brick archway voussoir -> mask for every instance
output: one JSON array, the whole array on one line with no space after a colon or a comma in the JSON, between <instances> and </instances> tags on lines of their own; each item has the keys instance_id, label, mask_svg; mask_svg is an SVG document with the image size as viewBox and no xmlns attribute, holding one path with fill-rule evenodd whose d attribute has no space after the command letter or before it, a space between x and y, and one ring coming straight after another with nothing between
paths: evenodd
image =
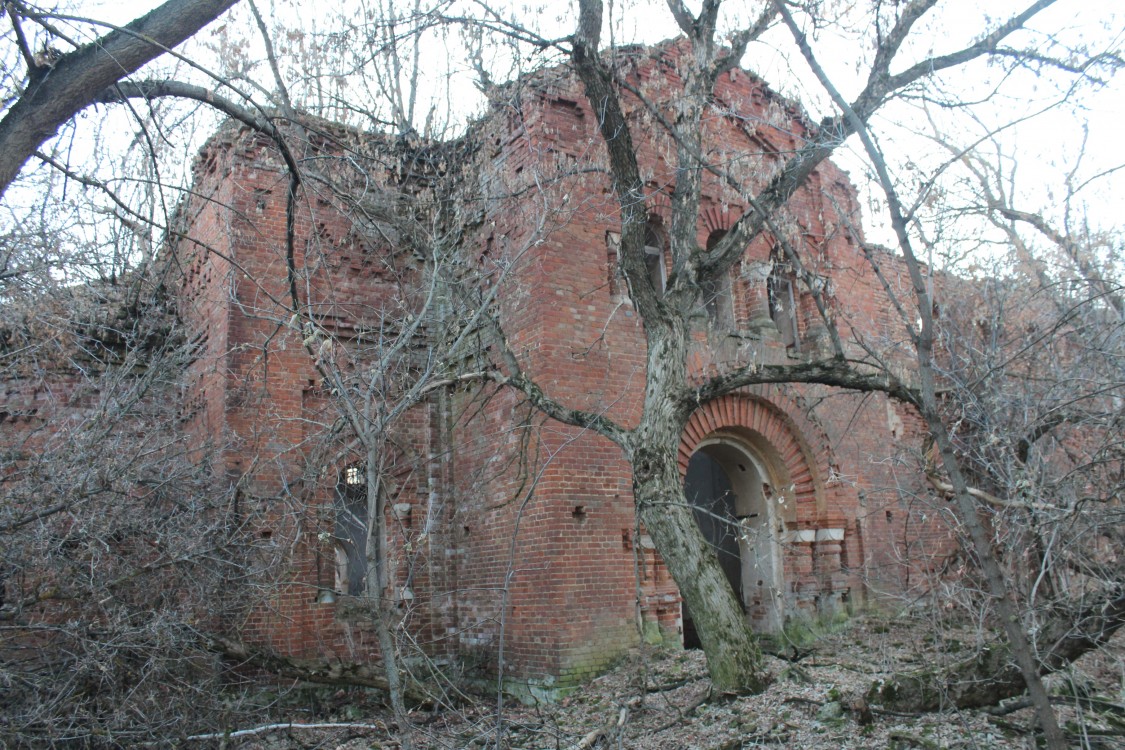
<instances>
[{"instance_id":1,"label":"brick archway voussoir","mask_svg":"<svg viewBox=\"0 0 1125 750\"><path fill-rule=\"evenodd\" d=\"M726 395L701 406L691 416L683 432L678 457L680 475L685 477L688 464L701 442L711 435L722 430L735 431L749 431L769 443L792 485L788 493L796 502L798 507L806 507L817 515L823 512L824 499L818 489L823 486L822 478L828 476L830 471L830 458L824 444L816 451L786 412L767 399L759 396L740 393ZM806 517L805 521L816 521Z\"/></svg>"}]
</instances>

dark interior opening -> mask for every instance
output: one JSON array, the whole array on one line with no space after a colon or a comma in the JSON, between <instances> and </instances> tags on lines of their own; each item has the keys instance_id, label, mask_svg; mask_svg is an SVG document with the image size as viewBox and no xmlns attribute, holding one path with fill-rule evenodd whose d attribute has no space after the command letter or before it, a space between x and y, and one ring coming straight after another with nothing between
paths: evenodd
<instances>
[{"instance_id":1,"label":"dark interior opening","mask_svg":"<svg viewBox=\"0 0 1125 750\"><path fill-rule=\"evenodd\" d=\"M706 540L716 552L720 565L732 588L741 601L742 581L742 567L738 534L739 526L735 513L735 496L731 480L719 462L702 450L695 453L690 460L685 478L685 494L688 501L693 505L695 518ZM697 649L701 647L694 621L685 602L682 613L683 647Z\"/></svg>"}]
</instances>

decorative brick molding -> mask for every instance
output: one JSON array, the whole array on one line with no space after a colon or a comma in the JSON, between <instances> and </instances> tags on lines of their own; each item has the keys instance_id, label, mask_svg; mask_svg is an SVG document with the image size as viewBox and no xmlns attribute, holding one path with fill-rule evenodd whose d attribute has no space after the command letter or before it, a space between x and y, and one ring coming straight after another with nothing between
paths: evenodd
<instances>
[{"instance_id":1,"label":"decorative brick molding","mask_svg":"<svg viewBox=\"0 0 1125 750\"><path fill-rule=\"evenodd\" d=\"M743 442L757 453L784 482L775 490L793 501L784 517L788 527L812 528L819 525L826 511L824 494L826 477L830 474L832 461L827 439L808 419L800 419L801 411L776 387L759 389L770 394L771 398L751 393L730 394L703 405L693 413L684 431L678 457L681 476L686 474L688 463L701 442L714 435L725 435ZM774 400L784 403L789 409L782 409Z\"/></svg>"}]
</instances>

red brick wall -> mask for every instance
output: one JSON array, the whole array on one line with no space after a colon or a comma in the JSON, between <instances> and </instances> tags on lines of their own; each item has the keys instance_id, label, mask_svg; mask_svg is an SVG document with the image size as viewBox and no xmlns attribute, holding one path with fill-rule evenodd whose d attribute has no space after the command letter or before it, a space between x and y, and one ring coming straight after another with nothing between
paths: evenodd
<instances>
[{"instance_id":1,"label":"red brick wall","mask_svg":"<svg viewBox=\"0 0 1125 750\"><path fill-rule=\"evenodd\" d=\"M628 425L637 417L643 391L644 334L614 271L605 233L619 231L616 204L593 131L594 119L575 84L553 78L536 91L524 91L516 137L498 137L487 168L497 183L514 192L537 182L545 187L506 203L500 198L480 244L509 253L501 313L512 348L546 391L569 406L603 411ZM500 587L510 558L516 570L506 628L509 667L521 675L562 674L570 664L599 664L598 632L628 642L636 587L633 577L632 501L626 465L613 445L553 423L534 428L527 447L497 438L512 426L515 396L494 397L481 416L457 429L464 439L458 465L472 475L490 462L503 464L515 449L528 451L540 483L522 513L539 532L530 536L523 525L513 559L505 551L525 484L510 475L466 494L506 500L506 509L483 513L469 500L463 509L477 515L478 523L460 548L459 583L463 589ZM868 594L900 594L923 583L935 557L948 552L949 534L934 518L942 512L920 485L909 455L923 433L915 416L879 397L836 394L824 388L757 389L702 407L685 436L684 466L698 440L718 430L750 429L773 445L792 476L797 512L788 522L783 566L790 613L815 613ZM857 341L894 360L906 333L864 256L855 193L843 172L825 163L789 203L784 215L811 271L829 278L828 298L849 351L860 352ZM804 131L793 110L746 73L737 72L719 84L722 107L706 124L718 162L744 160L749 183L761 187ZM732 270L734 332L698 329L692 365L702 374L753 356L763 362L782 362L789 355L777 339L746 334L752 303L740 266ZM667 218L666 188L671 184L670 145L654 128L641 126L633 133L650 186L649 212ZM708 177L697 239L702 245L711 232L729 227L744 209L740 198ZM642 586L642 606L664 609L652 619L674 626L675 590L653 558ZM487 617L476 611L472 647L495 650L499 613L496 603ZM799 327L805 351L817 349L817 314L810 294L800 297ZM636 78L655 101L671 80L641 64ZM892 258L875 253L899 291L903 289L901 270ZM747 249L747 260L766 260L769 247L759 243ZM462 595L466 607L481 607L481 597ZM778 415L763 426L758 415Z\"/></svg>"},{"instance_id":2,"label":"red brick wall","mask_svg":"<svg viewBox=\"0 0 1125 750\"><path fill-rule=\"evenodd\" d=\"M355 348L322 349L318 340L309 348L292 323L286 258L286 174L278 156L264 142L242 131L215 137L201 159L195 191L205 196L191 205L191 238L177 248L186 271L181 298L205 338L191 400L200 404L194 429L201 440L222 441L224 470L237 487L251 538L260 549L257 584L245 587L245 619L232 625L245 639L297 655L334 654L347 658L369 658L377 649L364 617L347 604L319 604L318 594L335 586L335 514L333 500L339 472L362 455L344 439L327 437L341 414L313 364L315 356L334 357L332 364L346 369ZM437 427L429 405L420 406L396 425L388 481L391 592L415 637L433 642L436 624L446 620L445 605L432 597L443 589L444 548L432 553L431 546L442 538L427 527L438 447L430 440ZM359 246L347 214L332 202L332 195L307 188L300 194L294 258L301 298L323 327L344 341L354 340L365 319L389 299L400 300L400 279L380 272L385 251ZM432 652L446 649L441 641L429 644Z\"/></svg>"},{"instance_id":3,"label":"red brick wall","mask_svg":"<svg viewBox=\"0 0 1125 750\"><path fill-rule=\"evenodd\" d=\"M675 587L635 521L628 465L615 445L529 412L514 392L489 388L455 389L415 408L399 428L401 455L394 502L410 510L391 519L394 588L410 585L414 599L403 610L429 651L459 653L485 674L495 674L502 641L504 674L544 685L567 684L602 668L639 637L638 616L673 632L680 616ZM289 325L285 253L285 173L265 144L244 136L212 143L200 164L197 190L213 200L194 202L189 219L196 244L184 243L185 301L208 338L196 366L197 431L227 447L225 469L256 511L258 535L279 560L240 627L245 636L291 653L369 654L371 635L315 596L332 572L320 532L332 533L331 496L336 468L356 457L325 449L321 433L337 416L302 341ZM618 211L589 109L574 82L552 72L523 92L519 110L497 114L477 129L481 150L468 170L485 192L479 223L466 227L465 250L499 288L497 306L510 346L548 394L573 407L599 410L629 426L638 418L644 383L644 333L615 269L608 233L619 232ZM784 593L789 613L814 613L868 593L901 593L923 583L946 540L936 519L945 511L920 488L909 454L923 431L915 416L877 396L852 396L812 387L754 388L702 406L685 433L682 465L702 438L728 430L764 444L790 480L782 541ZM827 295L843 337L856 353L860 342L894 359L905 335L863 253L855 194L843 172L825 163L789 203L782 217L789 239L805 251L807 268L830 280ZM409 290L412 279L376 269L390 248L362 248L335 197L306 186L298 213L296 264L311 271L300 289L339 333L353 330L370 309ZM747 73L724 75L704 129L714 157L760 188L806 130L797 112ZM760 240L732 270L730 328L709 329L704 316L694 322L692 368L700 375L749 359L777 363L792 355L777 336L747 330L756 303L744 268L769 256L769 242ZM673 146L631 101L651 214L667 220ZM742 198L708 175L697 241L731 226L745 208ZM665 100L675 75L638 57L635 81L656 101ZM816 351L819 324L810 294L800 294L798 327L803 351ZM893 258L877 255L897 285L903 277Z\"/></svg>"}]
</instances>

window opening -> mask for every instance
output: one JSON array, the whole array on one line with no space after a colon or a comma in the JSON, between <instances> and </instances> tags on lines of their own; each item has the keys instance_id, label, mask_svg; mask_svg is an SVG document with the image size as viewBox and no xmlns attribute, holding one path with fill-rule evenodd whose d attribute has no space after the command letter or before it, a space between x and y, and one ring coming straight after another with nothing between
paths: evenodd
<instances>
[{"instance_id":1,"label":"window opening","mask_svg":"<svg viewBox=\"0 0 1125 750\"><path fill-rule=\"evenodd\" d=\"M659 295L663 295L666 287L665 245L662 232L651 220L646 229L644 257L649 282Z\"/></svg>"},{"instance_id":2,"label":"window opening","mask_svg":"<svg viewBox=\"0 0 1125 750\"><path fill-rule=\"evenodd\" d=\"M729 273L724 271L714 278L706 279L700 282L700 287L703 306L710 322L713 327L730 327L733 317L731 309L731 289ZM723 230L715 230L708 236L706 247L708 251L712 250L727 233Z\"/></svg>"},{"instance_id":3,"label":"window opening","mask_svg":"<svg viewBox=\"0 0 1125 750\"><path fill-rule=\"evenodd\" d=\"M367 494L366 471L362 465L347 466L341 473L337 487L335 508L336 512L335 527L336 591L357 597L364 593L367 564L366 556L367 532Z\"/></svg>"},{"instance_id":4,"label":"window opening","mask_svg":"<svg viewBox=\"0 0 1125 750\"><path fill-rule=\"evenodd\" d=\"M775 261L767 283L767 290L770 316L779 331L782 341L786 347L795 351L800 351L800 347L795 285L788 264Z\"/></svg>"},{"instance_id":5,"label":"window opening","mask_svg":"<svg viewBox=\"0 0 1125 750\"><path fill-rule=\"evenodd\" d=\"M620 250L620 233L606 231L608 286L610 295L616 297L624 288L621 283L622 277Z\"/></svg>"}]
</instances>

